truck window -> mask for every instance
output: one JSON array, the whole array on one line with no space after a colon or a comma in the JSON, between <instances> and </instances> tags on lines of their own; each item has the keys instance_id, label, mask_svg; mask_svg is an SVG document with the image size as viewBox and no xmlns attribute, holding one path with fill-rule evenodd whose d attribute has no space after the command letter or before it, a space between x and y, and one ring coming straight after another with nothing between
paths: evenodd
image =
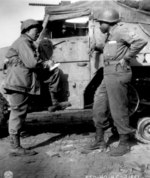
<instances>
[{"instance_id":1,"label":"truck window","mask_svg":"<svg viewBox=\"0 0 150 178\"><path fill-rule=\"evenodd\" d=\"M65 21L61 21L63 20L59 21L49 22L45 30L44 35L46 37L51 39L54 38L64 38L80 36L87 36L88 32L88 23L82 23L84 24L80 23L81 24L73 23L68 23Z\"/></svg>"}]
</instances>

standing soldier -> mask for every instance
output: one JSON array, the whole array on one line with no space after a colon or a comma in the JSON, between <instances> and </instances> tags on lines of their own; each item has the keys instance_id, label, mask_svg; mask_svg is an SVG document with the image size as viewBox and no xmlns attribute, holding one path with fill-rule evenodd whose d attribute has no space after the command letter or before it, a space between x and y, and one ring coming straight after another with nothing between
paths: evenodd
<instances>
[{"instance_id":1,"label":"standing soldier","mask_svg":"<svg viewBox=\"0 0 150 178\"><path fill-rule=\"evenodd\" d=\"M42 65L43 67L42 60L39 59L36 48L33 43L39 36L40 31L42 30L42 26L37 21L32 19L28 19L23 22L21 26L21 35L12 45L7 52L6 57L9 60L8 65L8 70L7 75L5 81L5 89L8 96L8 99L11 109L9 120L9 130L11 150L11 154L17 156L28 155L32 155L36 154L36 152L25 149L21 147L20 142L20 131L25 120L27 113L29 97L31 95L40 95L40 87L36 72Z\"/></svg>"},{"instance_id":2,"label":"standing soldier","mask_svg":"<svg viewBox=\"0 0 150 178\"><path fill-rule=\"evenodd\" d=\"M112 9L107 9L98 14L97 20L100 24L100 30L107 35L106 43L103 50L104 62L104 76L100 86L98 87L94 97L93 114L93 119L95 124L96 130L96 134L94 142L91 143L84 148L87 150L104 149L106 148L106 144L104 140L104 126L107 120L108 109L110 110L114 125L116 127L120 137L120 141L118 147L110 150L110 156L120 156L126 154L130 149L128 142L129 135L135 131L129 126L129 120L128 99L127 95L128 85L131 80L132 74L130 66L130 60L132 60L147 43L146 41L142 39L138 36L132 31L125 27L126 26L118 22L120 21L119 14L116 10Z\"/></svg>"}]
</instances>

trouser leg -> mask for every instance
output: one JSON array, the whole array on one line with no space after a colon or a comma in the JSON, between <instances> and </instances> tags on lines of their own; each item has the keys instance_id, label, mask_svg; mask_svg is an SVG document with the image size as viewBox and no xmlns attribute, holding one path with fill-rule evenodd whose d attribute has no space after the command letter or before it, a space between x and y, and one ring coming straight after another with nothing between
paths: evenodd
<instances>
[{"instance_id":1,"label":"trouser leg","mask_svg":"<svg viewBox=\"0 0 150 178\"><path fill-rule=\"evenodd\" d=\"M94 142L92 142L86 146L85 147L86 150L104 149L106 148L106 144L104 140L104 132L105 124L107 120L108 108L108 101L106 89L104 81L103 80L101 84L96 91L94 98L93 111L93 119L96 129L95 138Z\"/></svg>"},{"instance_id":2,"label":"trouser leg","mask_svg":"<svg viewBox=\"0 0 150 178\"><path fill-rule=\"evenodd\" d=\"M51 97L52 103L54 106L57 102L58 103L59 98L57 97L59 97L59 93L61 89L60 76L60 71L57 67L55 70L49 73L49 78L43 82L48 84L48 89Z\"/></svg>"},{"instance_id":3,"label":"trouser leg","mask_svg":"<svg viewBox=\"0 0 150 178\"><path fill-rule=\"evenodd\" d=\"M98 87L94 96L93 113L93 120L96 128L105 128L107 121L108 123L109 108L108 97L106 89L105 81L103 80L100 86Z\"/></svg>"},{"instance_id":4,"label":"trouser leg","mask_svg":"<svg viewBox=\"0 0 150 178\"><path fill-rule=\"evenodd\" d=\"M48 84L48 89L51 97L52 105L53 106L51 106L47 109L51 112L53 112L57 110L62 110L66 108L67 107L71 106L70 102L64 101L65 102L60 102L60 93L62 89L61 82L60 70L57 67L51 74L48 80L47 80L44 82Z\"/></svg>"},{"instance_id":5,"label":"trouser leg","mask_svg":"<svg viewBox=\"0 0 150 178\"><path fill-rule=\"evenodd\" d=\"M28 104L28 95L19 93L13 93L9 95L8 94L9 100L9 102L11 110L9 120L9 134L18 134L20 130L21 129L24 122L27 114Z\"/></svg>"},{"instance_id":6,"label":"trouser leg","mask_svg":"<svg viewBox=\"0 0 150 178\"><path fill-rule=\"evenodd\" d=\"M128 84L130 80L130 75L126 74L122 73L124 74L119 74L118 76L114 75L108 75L104 77L105 79L103 80L105 80L108 96L110 109L113 120L115 125L117 129L119 134L128 134L133 132L133 130L129 125L129 117L128 102L128 98L127 94L128 90Z\"/></svg>"},{"instance_id":7,"label":"trouser leg","mask_svg":"<svg viewBox=\"0 0 150 178\"><path fill-rule=\"evenodd\" d=\"M112 156L121 156L125 154L130 151L130 148L128 142L128 138L130 133L133 133L134 130L129 126L129 119L128 100L127 94L128 90L128 83L130 80L131 75L130 73L128 74L122 73L122 74L106 76L103 78L105 78L106 86L108 93L109 102L111 114L114 121L114 125L115 125L119 134L120 140L119 144L117 148L111 148L110 153L108 153Z\"/></svg>"},{"instance_id":8,"label":"trouser leg","mask_svg":"<svg viewBox=\"0 0 150 178\"><path fill-rule=\"evenodd\" d=\"M17 93L13 93L9 95L8 94L9 100L9 102L11 109L9 121L9 126L8 126L10 138L10 143L11 149L10 154L14 156L22 156L27 155L31 156L37 154L37 153L33 151L29 151L21 147L20 142L20 130L22 127L25 120L27 114L28 104L28 100L29 96L25 94Z\"/></svg>"}]
</instances>

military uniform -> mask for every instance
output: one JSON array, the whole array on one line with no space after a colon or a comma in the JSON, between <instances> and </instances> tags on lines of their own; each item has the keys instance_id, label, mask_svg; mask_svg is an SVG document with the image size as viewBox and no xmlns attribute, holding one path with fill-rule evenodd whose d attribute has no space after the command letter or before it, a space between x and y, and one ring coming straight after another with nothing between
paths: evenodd
<instances>
[{"instance_id":1,"label":"military uniform","mask_svg":"<svg viewBox=\"0 0 150 178\"><path fill-rule=\"evenodd\" d=\"M39 58L36 48L33 42L38 38L41 28L38 22L32 19L28 19L22 23L21 28L21 35L11 46L8 50L6 57L8 60L8 64L7 62L8 67L7 74L5 80L4 88L6 91L7 97L11 110L9 118L9 130L11 150L11 154L16 156L27 155L35 155L37 152L27 150L23 148L20 144L20 131L26 118L29 100L30 95L40 95L40 83L37 77L37 70L43 66L42 62Z\"/></svg>"},{"instance_id":2,"label":"military uniform","mask_svg":"<svg viewBox=\"0 0 150 178\"><path fill-rule=\"evenodd\" d=\"M55 105L58 101L58 97L55 96L61 91L60 76L60 72L59 68L55 68L54 70L50 71L49 68L45 68L40 71L39 76L41 81L48 85L49 92L51 96L52 104ZM47 61L51 60L53 53L53 45L51 41L49 39L45 38L46 39L41 40L38 46L38 50L40 57L43 61Z\"/></svg>"},{"instance_id":3,"label":"military uniform","mask_svg":"<svg viewBox=\"0 0 150 178\"><path fill-rule=\"evenodd\" d=\"M107 145L104 138L104 128L107 124L108 127L108 121L110 122L109 112L110 112L113 122L117 129L117 136L119 136L120 141L118 147L110 150L109 154L112 156L121 156L127 153L131 149L128 143L129 135L134 131L129 125L129 121L128 98L127 96L128 92L128 84L130 83L132 76L132 72L130 66L130 62L140 51L147 43L146 41L137 36L134 32L129 30L124 24L119 23L120 19L119 12L114 9L107 8L103 11L99 11L97 15L96 19L100 24L100 30L105 34L107 34L106 42L103 50L104 62L104 72L103 79L100 86L98 87L94 97L93 114L93 118L96 128L96 132L95 141L85 149L91 150L100 148L104 151Z\"/></svg>"},{"instance_id":4,"label":"military uniform","mask_svg":"<svg viewBox=\"0 0 150 178\"><path fill-rule=\"evenodd\" d=\"M95 94L94 100L93 113L93 118L96 128L104 128L106 123L109 110L110 110L114 123L120 135L121 134L128 134L134 131L130 128L129 123L128 96L127 98L128 85L131 80L132 74L131 67L129 66L130 60L138 54L138 53L147 43L146 41L140 38L132 32L127 29L124 24L118 24L113 26L110 32L109 32L105 46L103 50L104 60L104 76L103 80L101 84L98 88ZM126 60L125 61L125 66L120 66L122 65L118 62L122 59Z\"/></svg>"},{"instance_id":5,"label":"military uniform","mask_svg":"<svg viewBox=\"0 0 150 178\"><path fill-rule=\"evenodd\" d=\"M66 101L64 102L60 102L60 97L62 90L61 72L59 68L55 68L54 70L50 71L47 67L43 69L39 72L40 81L41 80L44 87L42 88L45 88L45 83L48 87L49 93L51 98L52 106L50 106L48 107L48 111L53 112L53 111L65 109L66 107L70 106L70 103ZM53 47L52 43L49 39L45 38L43 40L42 39L38 45L38 50L40 57L43 61L49 61L53 63L52 58L51 60L53 53Z\"/></svg>"},{"instance_id":6,"label":"military uniform","mask_svg":"<svg viewBox=\"0 0 150 178\"><path fill-rule=\"evenodd\" d=\"M8 99L11 107L11 110L9 122L9 133L12 134L17 134L20 129L23 122L26 116L28 103L28 99L29 95L39 95L40 93L40 83L37 79L36 69L38 65L42 62L38 60L38 56L36 52L36 49L32 42L32 41L27 35L23 34L14 42L8 51L5 57L9 59L9 65L7 75L5 81L5 88L6 90L8 95Z\"/></svg>"}]
</instances>

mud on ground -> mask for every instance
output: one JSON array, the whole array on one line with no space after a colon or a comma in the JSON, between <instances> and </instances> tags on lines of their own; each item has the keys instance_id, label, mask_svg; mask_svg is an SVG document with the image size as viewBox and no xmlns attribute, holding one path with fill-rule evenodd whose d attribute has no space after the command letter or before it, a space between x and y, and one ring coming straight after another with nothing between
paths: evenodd
<instances>
[{"instance_id":1,"label":"mud on ground","mask_svg":"<svg viewBox=\"0 0 150 178\"><path fill-rule=\"evenodd\" d=\"M89 127L85 126L86 130L82 129L84 125L81 126L75 125L73 127L69 126L68 130L73 132L67 133L67 127L65 128L65 132L51 132L51 130L59 130L54 128L56 126L52 125L51 126L52 129L38 129L38 132L36 132L36 128L29 129L29 135L21 139L23 147L29 148L38 152L39 154L31 157L27 156L19 157L13 157L9 155L9 140L8 136L4 136L4 137L0 139L0 178L4 178L4 174L10 174L10 172L13 173L14 178L80 178L134 178L150 178L150 145L137 142L131 142L132 146L131 152L123 156L119 157L110 157L108 152L101 152L101 150L96 150L92 152L86 153L83 154L83 147L94 138L94 133L92 129L86 129ZM109 129L104 136L106 140L112 135ZM114 147L118 145L118 141L113 140L114 142L109 145ZM81 132L77 132L78 129ZM75 133L73 130L74 127Z\"/></svg>"}]
</instances>

